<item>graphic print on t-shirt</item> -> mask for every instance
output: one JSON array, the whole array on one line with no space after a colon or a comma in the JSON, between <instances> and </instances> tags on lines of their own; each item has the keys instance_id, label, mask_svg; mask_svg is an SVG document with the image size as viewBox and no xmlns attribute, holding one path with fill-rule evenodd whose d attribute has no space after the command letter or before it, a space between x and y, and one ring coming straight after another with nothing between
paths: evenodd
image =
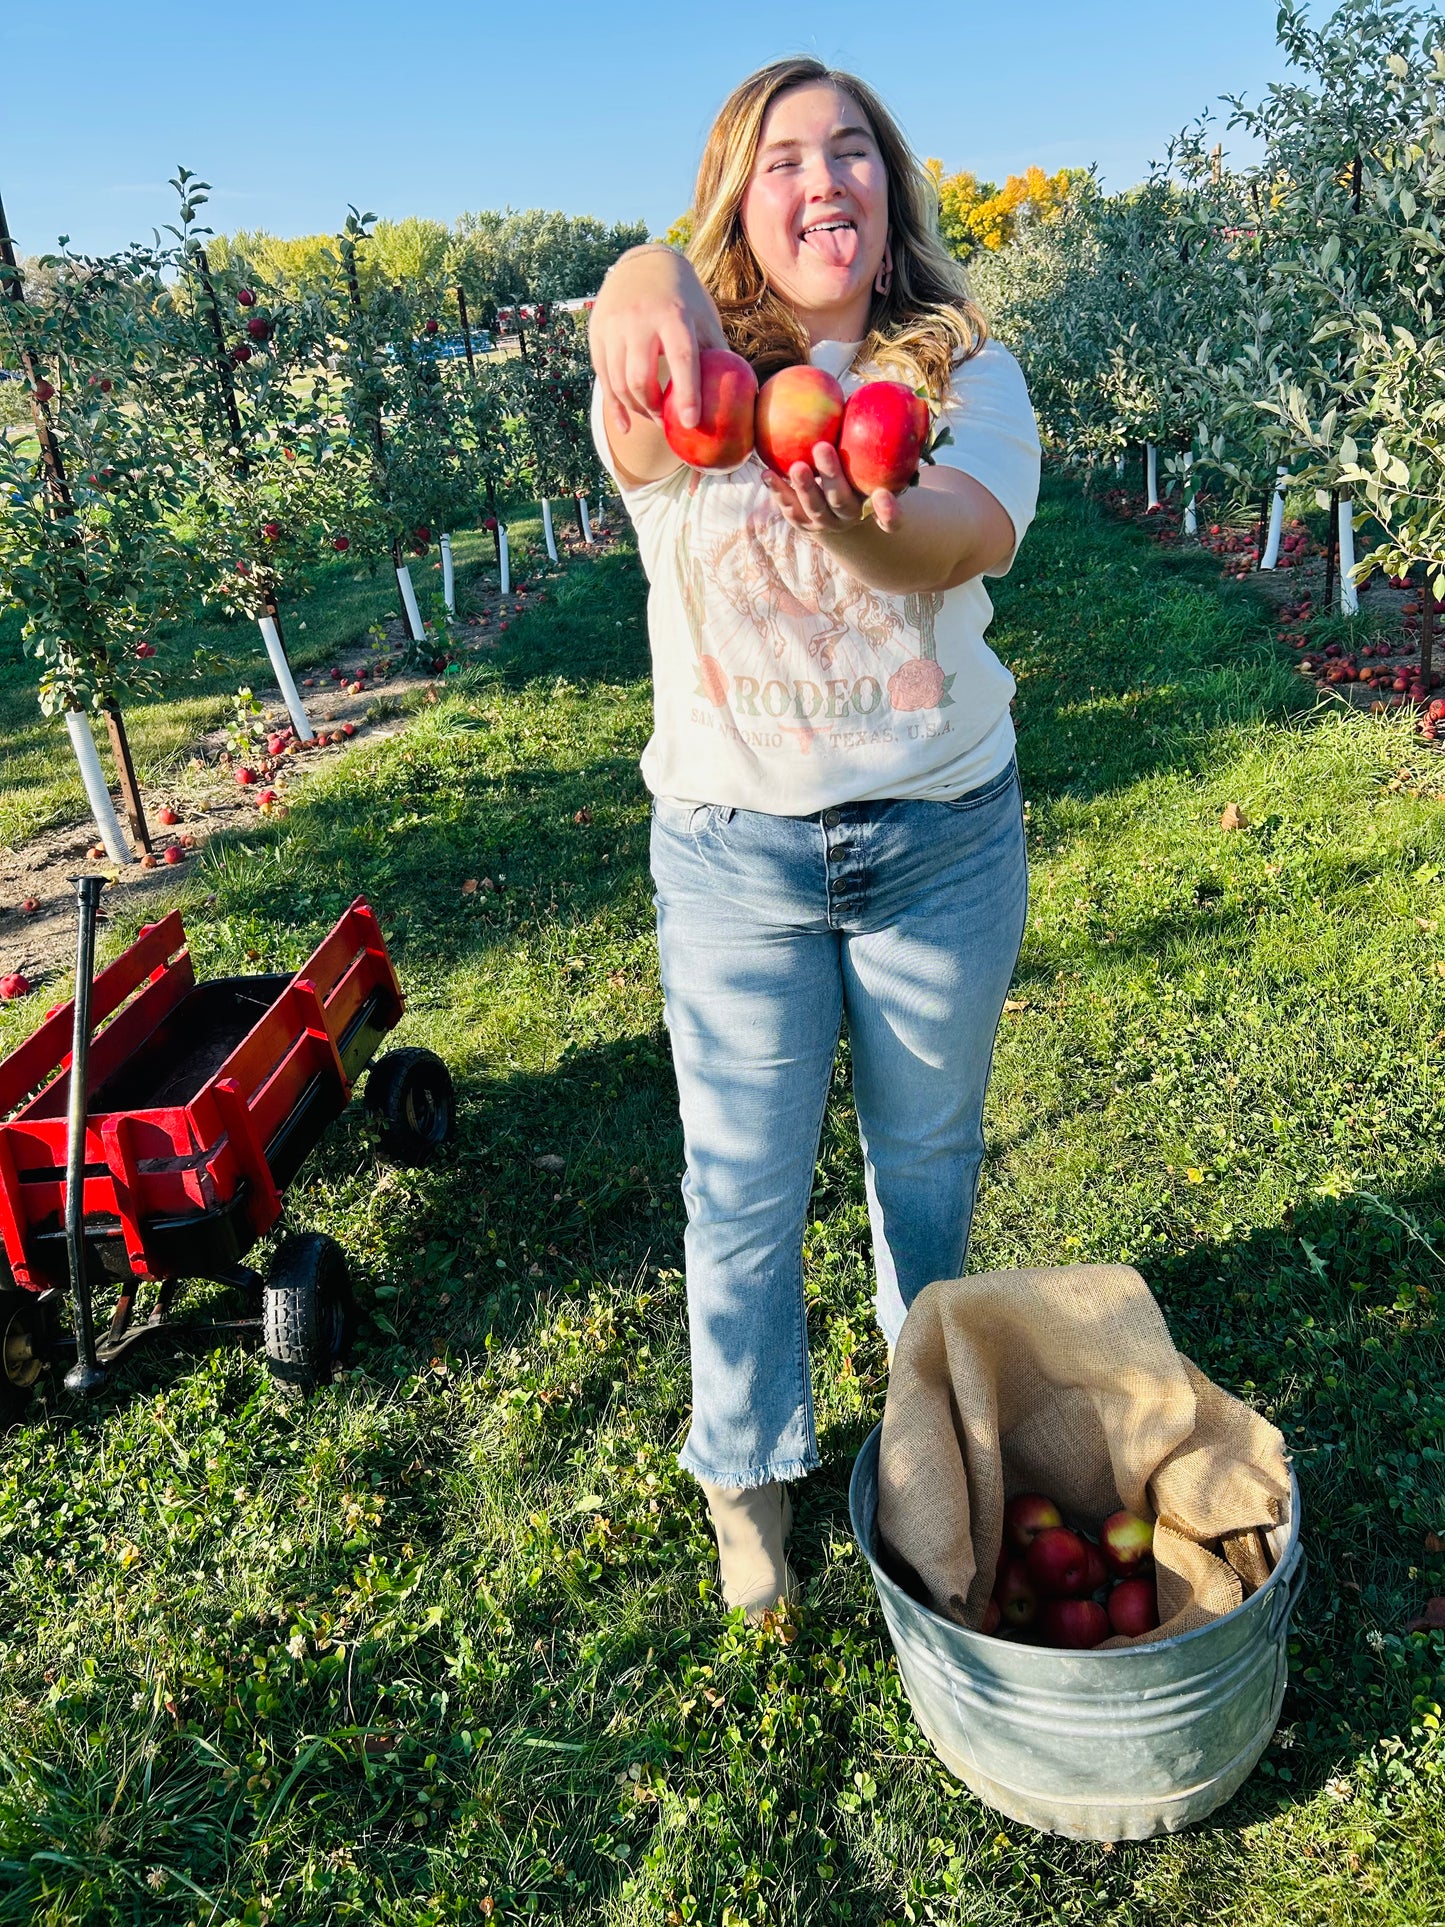
<instances>
[{"instance_id":1,"label":"graphic print on t-shirt","mask_svg":"<svg viewBox=\"0 0 1445 1927\"><path fill-rule=\"evenodd\" d=\"M890 709L915 711L950 705L949 684L936 660L935 619L944 602L941 593L891 597L873 591L839 568L820 544L788 522L766 496L740 523L716 533L703 529L703 517L686 516L678 531L672 559L696 657L696 693L713 711L730 710L736 725L761 720L808 755L819 738L885 730ZM693 722L716 728L717 719L698 705ZM699 477L692 476L687 494L696 497Z\"/></svg>"}]
</instances>

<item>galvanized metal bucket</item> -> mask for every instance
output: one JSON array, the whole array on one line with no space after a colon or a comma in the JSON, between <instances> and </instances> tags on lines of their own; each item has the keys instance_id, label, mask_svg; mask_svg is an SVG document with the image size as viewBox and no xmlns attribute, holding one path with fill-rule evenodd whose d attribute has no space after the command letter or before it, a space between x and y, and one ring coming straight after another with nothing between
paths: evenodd
<instances>
[{"instance_id":1,"label":"galvanized metal bucket","mask_svg":"<svg viewBox=\"0 0 1445 1927\"><path fill-rule=\"evenodd\" d=\"M1146 1838L1193 1824L1230 1799L1256 1764L1276 1727L1286 1683L1288 1626L1305 1575L1298 1486L1292 1472L1289 1517L1267 1537L1276 1563L1270 1579L1241 1606L1207 1627L1140 1648L1075 1652L1020 1645L966 1629L910 1598L880 1567L875 1553L880 1425L870 1434L855 1462L850 1489L851 1524L872 1572L913 1713L944 1764L984 1802L1038 1830L1102 1841Z\"/></svg>"}]
</instances>

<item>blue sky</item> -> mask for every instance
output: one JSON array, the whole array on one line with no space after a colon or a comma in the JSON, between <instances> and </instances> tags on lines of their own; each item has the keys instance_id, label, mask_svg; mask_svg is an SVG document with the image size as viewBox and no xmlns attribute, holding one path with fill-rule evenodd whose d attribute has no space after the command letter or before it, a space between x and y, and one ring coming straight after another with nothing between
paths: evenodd
<instances>
[{"instance_id":1,"label":"blue sky","mask_svg":"<svg viewBox=\"0 0 1445 1927\"><path fill-rule=\"evenodd\" d=\"M1014 4L893 5L842 0L804 10L763 0L730 0L728 7L522 0L432 0L425 6L259 0L221 7L162 0L13 0L0 11L0 192L21 250L38 253L63 233L90 252L115 248L171 218L167 180L179 160L213 183L212 226L334 232L350 201L393 218L414 212L449 219L466 208L540 205L663 226L687 205L698 153L716 104L745 72L778 55L802 50L861 73L885 95L918 151L996 180L1035 161L1047 168L1097 161L1111 189L1138 181L1178 127L1213 105L1230 91L1254 98L1284 71L1274 40L1274 0L1215 0L1204 8L1129 0L1015 0Z\"/></svg>"}]
</instances>

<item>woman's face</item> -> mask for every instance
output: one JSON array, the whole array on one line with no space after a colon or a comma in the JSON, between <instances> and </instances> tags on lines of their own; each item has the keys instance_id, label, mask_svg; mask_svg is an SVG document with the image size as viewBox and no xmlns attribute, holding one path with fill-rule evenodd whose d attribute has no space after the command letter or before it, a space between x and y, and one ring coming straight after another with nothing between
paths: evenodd
<instances>
[{"instance_id":1,"label":"woman's face","mask_svg":"<svg viewBox=\"0 0 1445 1927\"><path fill-rule=\"evenodd\" d=\"M851 97L827 83L806 83L773 100L763 120L751 179L740 210L745 234L773 289L811 326L812 339L859 339L865 331L873 284L882 259L888 228L887 179L884 164L865 114Z\"/></svg>"}]
</instances>

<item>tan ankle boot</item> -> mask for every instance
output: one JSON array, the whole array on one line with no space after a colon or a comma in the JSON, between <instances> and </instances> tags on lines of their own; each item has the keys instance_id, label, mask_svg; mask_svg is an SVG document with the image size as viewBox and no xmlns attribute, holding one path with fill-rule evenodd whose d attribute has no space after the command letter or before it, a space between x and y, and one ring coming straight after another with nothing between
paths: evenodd
<instances>
[{"instance_id":1,"label":"tan ankle boot","mask_svg":"<svg viewBox=\"0 0 1445 1927\"><path fill-rule=\"evenodd\" d=\"M724 1598L729 1610L741 1607L752 1624L791 1599L795 1582L784 1555L784 1545L792 1524L792 1507L786 1487L776 1481L751 1489L720 1487L698 1480L706 1498L719 1549L719 1563Z\"/></svg>"}]
</instances>

